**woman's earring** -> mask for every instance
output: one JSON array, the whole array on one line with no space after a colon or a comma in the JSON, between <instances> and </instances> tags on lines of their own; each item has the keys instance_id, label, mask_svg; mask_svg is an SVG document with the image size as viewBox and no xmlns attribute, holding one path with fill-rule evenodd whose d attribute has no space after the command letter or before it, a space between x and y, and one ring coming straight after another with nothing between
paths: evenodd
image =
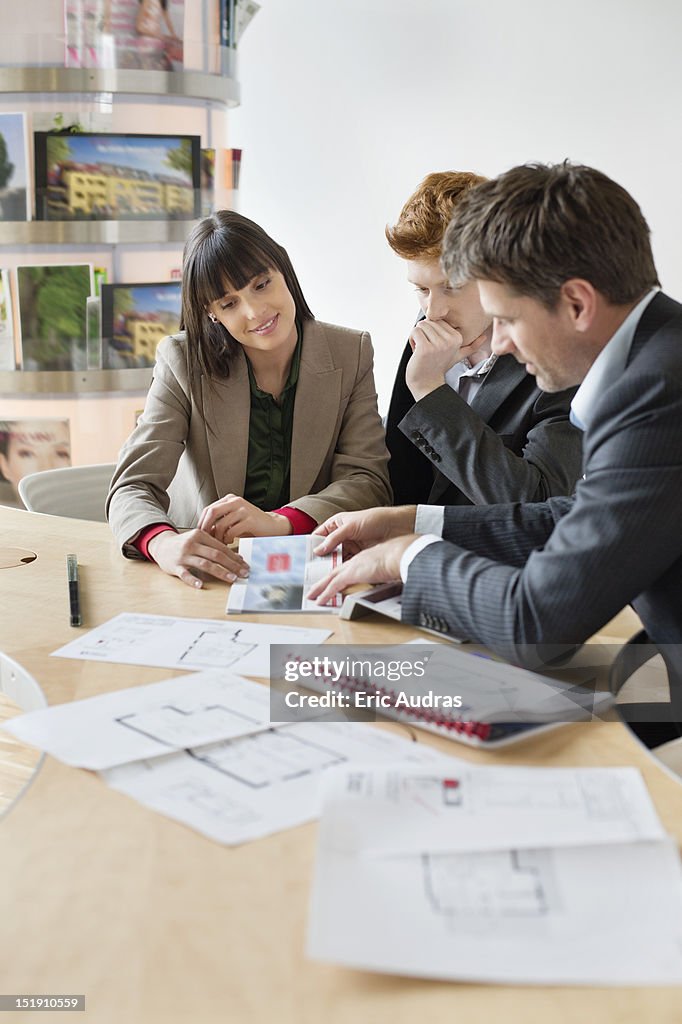
<instances>
[{"instance_id":1,"label":"woman's earring","mask_svg":"<svg viewBox=\"0 0 682 1024\"><path fill-rule=\"evenodd\" d=\"M208 315L209 319L213 324L218 323L218 319L217 318L214 314L209 312Z\"/></svg>"}]
</instances>

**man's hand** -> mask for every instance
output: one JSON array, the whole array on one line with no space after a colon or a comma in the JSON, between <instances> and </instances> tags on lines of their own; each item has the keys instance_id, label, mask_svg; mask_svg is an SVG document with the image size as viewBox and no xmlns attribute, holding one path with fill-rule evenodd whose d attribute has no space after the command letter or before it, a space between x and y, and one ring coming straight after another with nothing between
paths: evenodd
<instances>
[{"instance_id":1,"label":"man's hand","mask_svg":"<svg viewBox=\"0 0 682 1024\"><path fill-rule=\"evenodd\" d=\"M405 377L407 386L417 402L445 383L445 373L463 356L459 353L463 345L462 334L443 320L436 321L422 320L413 329L409 339L413 354L407 364Z\"/></svg>"},{"instance_id":2,"label":"man's hand","mask_svg":"<svg viewBox=\"0 0 682 1024\"><path fill-rule=\"evenodd\" d=\"M240 537L275 536L290 535L294 529L286 517L276 513L264 512L242 497L233 494L229 494L204 508L199 521L199 529L211 533L219 540L226 544Z\"/></svg>"},{"instance_id":3,"label":"man's hand","mask_svg":"<svg viewBox=\"0 0 682 1024\"><path fill-rule=\"evenodd\" d=\"M211 534L199 529L183 532L163 531L149 540L148 549L149 554L164 572L176 576L184 583L195 588L202 588L202 581L195 573L204 573L231 584L238 576L243 578L248 576L248 566L242 557L228 548Z\"/></svg>"},{"instance_id":4,"label":"man's hand","mask_svg":"<svg viewBox=\"0 0 682 1024\"><path fill-rule=\"evenodd\" d=\"M317 582L307 595L309 600L316 600L319 605L328 604L336 594L357 583L379 583L400 580L400 561L405 551L419 535L410 535L391 539L359 553L349 560L342 563L323 579Z\"/></svg>"},{"instance_id":5,"label":"man's hand","mask_svg":"<svg viewBox=\"0 0 682 1024\"><path fill-rule=\"evenodd\" d=\"M341 512L331 517L316 528L313 534L324 538L314 549L314 554L325 555L342 543L344 548L344 553L353 555L360 551L379 543L413 531L416 517L416 506L399 506L391 508L380 507L356 512Z\"/></svg>"}]
</instances>

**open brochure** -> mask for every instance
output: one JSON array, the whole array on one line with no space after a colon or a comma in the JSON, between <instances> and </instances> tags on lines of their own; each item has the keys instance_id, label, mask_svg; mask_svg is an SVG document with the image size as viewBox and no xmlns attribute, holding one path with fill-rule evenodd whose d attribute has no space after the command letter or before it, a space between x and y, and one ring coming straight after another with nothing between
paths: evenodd
<instances>
[{"instance_id":1,"label":"open brochure","mask_svg":"<svg viewBox=\"0 0 682 1024\"><path fill-rule=\"evenodd\" d=\"M314 556L313 549L320 539L309 535L298 536L242 538L239 543L239 552L250 567L249 578L234 583L231 588L226 608L227 613L266 612L333 612L341 608L342 596L337 594L329 606L321 606L305 597L316 582L330 573L341 560L341 547L325 556Z\"/></svg>"}]
</instances>

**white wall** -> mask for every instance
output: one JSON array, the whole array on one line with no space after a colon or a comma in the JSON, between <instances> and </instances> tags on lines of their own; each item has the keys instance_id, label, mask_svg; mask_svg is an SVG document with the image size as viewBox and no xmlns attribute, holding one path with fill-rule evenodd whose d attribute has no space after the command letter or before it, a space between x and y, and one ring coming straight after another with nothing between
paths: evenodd
<instances>
[{"instance_id":1,"label":"white wall","mask_svg":"<svg viewBox=\"0 0 682 1024\"><path fill-rule=\"evenodd\" d=\"M682 190L680 186L682 78L679 44L682 33L682 7L677 0L573 0L569 4L548 0L261 0L262 7L240 42L241 109L230 113L230 145L244 147L240 210L258 221L289 249L310 305L319 318L372 331L376 353L376 372L382 410L387 404L395 365L417 308L399 261L385 243L383 231L423 176L431 170L468 169L492 176L512 165L530 160L557 161L566 157L599 167L629 189L641 205L653 232L654 250L663 287L682 300Z\"/></svg>"}]
</instances>

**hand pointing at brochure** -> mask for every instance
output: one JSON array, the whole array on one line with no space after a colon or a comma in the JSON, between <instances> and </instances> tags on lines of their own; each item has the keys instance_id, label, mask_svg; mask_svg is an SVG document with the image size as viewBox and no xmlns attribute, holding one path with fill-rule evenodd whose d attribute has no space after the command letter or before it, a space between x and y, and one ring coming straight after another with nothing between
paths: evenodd
<instances>
[{"instance_id":1,"label":"hand pointing at brochure","mask_svg":"<svg viewBox=\"0 0 682 1024\"><path fill-rule=\"evenodd\" d=\"M317 604L327 604L340 592L357 583L380 583L400 580L400 564L402 556L418 535L411 534L383 542L358 553L348 561L342 563L312 587L307 596L309 600L317 600Z\"/></svg>"}]
</instances>

